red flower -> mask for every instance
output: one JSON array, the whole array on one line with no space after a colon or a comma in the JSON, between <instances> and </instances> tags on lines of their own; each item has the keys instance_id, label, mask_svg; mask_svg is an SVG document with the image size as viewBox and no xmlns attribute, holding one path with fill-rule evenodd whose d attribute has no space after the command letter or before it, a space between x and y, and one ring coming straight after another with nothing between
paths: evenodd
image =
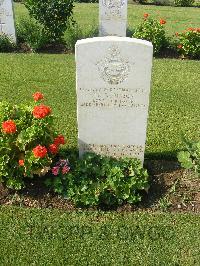
<instances>
[{"instance_id":1,"label":"red flower","mask_svg":"<svg viewBox=\"0 0 200 266\"><path fill-rule=\"evenodd\" d=\"M189 30L187 31L195 31L196 29L191 27L187 29Z\"/></svg>"},{"instance_id":2,"label":"red flower","mask_svg":"<svg viewBox=\"0 0 200 266\"><path fill-rule=\"evenodd\" d=\"M49 144L49 149L50 153L55 154L59 153L58 152L58 146L55 144L51 144L50 146Z\"/></svg>"},{"instance_id":3,"label":"red flower","mask_svg":"<svg viewBox=\"0 0 200 266\"><path fill-rule=\"evenodd\" d=\"M33 113L33 116L38 119L40 119L45 117L51 113L51 108L47 106L43 105L38 105L40 106L35 106L32 113Z\"/></svg>"},{"instance_id":4,"label":"red flower","mask_svg":"<svg viewBox=\"0 0 200 266\"><path fill-rule=\"evenodd\" d=\"M162 25L166 24L166 20L162 19L160 19L160 24Z\"/></svg>"},{"instance_id":5,"label":"red flower","mask_svg":"<svg viewBox=\"0 0 200 266\"><path fill-rule=\"evenodd\" d=\"M32 150L34 154L35 157L38 158L44 158L46 156L47 152L47 150L45 146L37 145L39 146L37 146Z\"/></svg>"},{"instance_id":6,"label":"red flower","mask_svg":"<svg viewBox=\"0 0 200 266\"><path fill-rule=\"evenodd\" d=\"M20 166L24 166L24 160L19 160L19 162L18 162Z\"/></svg>"},{"instance_id":7,"label":"red flower","mask_svg":"<svg viewBox=\"0 0 200 266\"><path fill-rule=\"evenodd\" d=\"M144 13L143 17L145 18L143 19L147 19L149 15L148 13Z\"/></svg>"},{"instance_id":8,"label":"red flower","mask_svg":"<svg viewBox=\"0 0 200 266\"><path fill-rule=\"evenodd\" d=\"M4 122L3 121L2 126L3 132L7 134L14 134L17 130L15 122L12 120L8 120Z\"/></svg>"},{"instance_id":9,"label":"red flower","mask_svg":"<svg viewBox=\"0 0 200 266\"><path fill-rule=\"evenodd\" d=\"M182 47L182 44L180 44L176 47L179 49L182 49L183 45Z\"/></svg>"},{"instance_id":10,"label":"red flower","mask_svg":"<svg viewBox=\"0 0 200 266\"><path fill-rule=\"evenodd\" d=\"M37 92L33 94L33 97L35 101L38 101L44 98L43 94L39 92Z\"/></svg>"},{"instance_id":11,"label":"red flower","mask_svg":"<svg viewBox=\"0 0 200 266\"><path fill-rule=\"evenodd\" d=\"M63 135L61 135L57 136L54 140L54 144L58 146L61 144L64 145L65 144L65 140Z\"/></svg>"},{"instance_id":12,"label":"red flower","mask_svg":"<svg viewBox=\"0 0 200 266\"><path fill-rule=\"evenodd\" d=\"M178 38L179 34L177 31L175 34Z\"/></svg>"}]
</instances>

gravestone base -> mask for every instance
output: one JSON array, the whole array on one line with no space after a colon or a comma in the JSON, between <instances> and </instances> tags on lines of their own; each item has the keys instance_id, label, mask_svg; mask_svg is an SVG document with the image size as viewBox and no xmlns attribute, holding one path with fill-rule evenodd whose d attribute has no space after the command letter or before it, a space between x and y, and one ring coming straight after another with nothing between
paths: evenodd
<instances>
[{"instance_id":1,"label":"gravestone base","mask_svg":"<svg viewBox=\"0 0 200 266\"><path fill-rule=\"evenodd\" d=\"M104 36L114 36L125 37L126 35L127 26L126 21L115 21L113 24L113 21L107 20L102 20L100 26L99 36L103 37Z\"/></svg>"}]
</instances>

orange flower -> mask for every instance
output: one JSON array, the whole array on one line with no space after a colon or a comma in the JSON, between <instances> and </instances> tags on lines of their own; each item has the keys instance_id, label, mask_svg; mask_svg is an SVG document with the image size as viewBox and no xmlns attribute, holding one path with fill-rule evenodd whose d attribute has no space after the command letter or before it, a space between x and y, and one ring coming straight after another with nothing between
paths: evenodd
<instances>
[{"instance_id":1,"label":"orange flower","mask_svg":"<svg viewBox=\"0 0 200 266\"><path fill-rule=\"evenodd\" d=\"M175 36L177 36L178 38L179 34L178 31L177 33L176 31Z\"/></svg>"},{"instance_id":2,"label":"orange flower","mask_svg":"<svg viewBox=\"0 0 200 266\"><path fill-rule=\"evenodd\" d=\"M12 120L8 120L4 122L3 121L2 126L3 132L7 134L14 134L17 130L15 122Z\"/></svg>"},{"instance_id":3,"label":"orange flower","mask_svg":"<svg viewBox=\"0 0 200 266\"><path fill-rule=\"evenodd\" d=\"M189 26L188 31L195 31L195 28L190 27Z\"/></svg>"},{"instance_id":4,"label":"orange flower","mask_svg":"<svg viewBox=\"0 0 200 266\"><path fill-rule=\"evenodd\" d=\"M38 158L44 158L46 156L47 152L47 150L45 146L37 145L39 146L37 146L32 150L34 154L35 157Z\"/></svg>"},{"instance_id":5,"label":"orange flower","mask_svg":"<svg viewBox=\"0 0 200 266\"><path fill-rule=\"evenodd\" d=\"M180 44L176 47L179 49L182 49L183 45L182 47L182 44Z\"/></svg>"},{"instance_id":6,"label":"orange flower","mask_svg":"<svg viewBox=\"0 0 200 266\"><path fill-rule=\"evenodd\" d=\"M54 144L58 146L61 144L64 145L65 143L65 139L63 135L61 135L57 136L54 140Z\"/></svg>"},{"instance_id":7,"label":"orange flower","mask_svg":"<svg viewBox=\"0 0 200 266\"><path fill-rule=\"evenodd\" d=\"M58 152L58 146L56 144L53 144L49 145L49 150L51 154L57 154Z\"/></svg>"},{"instance_id":8,"label":"orange flower","mask_svg":"<svg viewBox=\"0 0 200 266\"><path fill-rule=\"evenodd\" d=\"M162 25L166 24L166 20L162 19L160 19L160 24Z\"/></svg>"},{"instance_id":9,"label":"orange flower","mask_svg":"<svg viewBox=\"0 0 200 266\"><path fill-rule=\"evenodd\" d=\"M32 113L33 113L33 116L38 119L41 119L45 117L51 113L51 108L47 106L43 105L38 105L40 106L35 106Z\"/></svg>"},{"instance_id":10,"label":"orange flower","mask_svg":"<svg viewBox=\"0 0 200 266\"><path fill-rule=\"evenodd\" d=\"M19 166L24 166L24 160L19 160L18 164L19 162Z\"/></svg>"},{"instance_id":11,"label":"orange flower","mask_svg":"<svg viewBox=\"0 0 200 266\"><path fill-rule=\"evenodd\" d=\"M38 101L42 99L44 99L44 97L42 93L38 92L37 92L33 94L34 101Z\"/></svg>"},{"instance_id":12,"label":"orange flower","mask_svg":"<svg viewBox=\"0 0 200 266\"><path fill-rule=\"evenodd\" d=\"M143 19L147 19L149 15L148 13L144 13L143 17L145 18Z\"/></svg>"}]
</instances>

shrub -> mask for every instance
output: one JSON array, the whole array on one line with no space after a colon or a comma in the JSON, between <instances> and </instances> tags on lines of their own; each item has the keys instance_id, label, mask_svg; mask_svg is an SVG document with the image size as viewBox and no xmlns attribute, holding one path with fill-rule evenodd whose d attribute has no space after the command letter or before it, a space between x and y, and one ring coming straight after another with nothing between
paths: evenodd
<instances>
[{"instance_id":1,"label":"shrub","mask_svg":"<svg viewBox=\"0 0 200 266\"><path fill-rule=\"evenodd\" d=\"M109 206L110 205L120 204L124 202L135 203L141 200L140 191L148 188L148 176L147 171L143 169L141 162L137 159L130 159L126 158L117 160L117 159L109 157L97 155L92 153L86 153L81 160L77 162L71 172L67 174L64 178L59 176L53 181L48 180L48 184L54 188L54 190L59 192L65 195L65 197L71 200L78 205L92 206L104 204Z\"/></svg>"},{"instance_id":2,"label":"shrub","mask_svg":"<svg viewBox=\"0 0 200 266\"><path fill-rule=\"evenodd\" d=\"M178 156L178 160L181 164L181 166L187 169L191 169L200 176L200 141L196 142L189 141L185 141L186 146L186 150L184 151L179 152L177 158Z\"/></svg>"},{"instance_id":3,"label":"shrub","mask_svg":"<svg viewBox=\"0 0 200 266\"><path fill-rule=\"evenodd\" d=\"M154 19L149 17L149 14L145 13L147 14L144 14L144 19L142 23L137 27L133 35L134 38L137 38L145 40L152 42L154 48L154 52L155 54L160 52L161 49L167 46L167 39L166 39L164 26L163 26L166 22L165 20L161 19L158 21Z\"/></svg>"},{"instance_id":4,"label":"shrub","mask_svg":"<svg viewBox=\"0 0 200 266\"><path fill-rule=\"evenodd\" d=\"M76 0L73 2L84 3L97 3L100 1L98 0Z\"/></svg>"},{"instance_id":5,"label":"shrub","mask_svg":"<svg viewBox=\"0 0 200 266\"><path fill-rule=\"evenodd\" d=\"M188 7L193 5L195 1L196 0L174 0L174 5L177 6Z\"/></svg>"},{"instance_id":6,"label":"shrub","mask_svg":"<svg viewBox=\"0 0 200 266\"><path fill-rule=\"evenodd\" d=\"M173 1L171 0L153 0L153 3L156 5L162 5L166 6L174 4L173 3Z\"/></svg>"},{"instance_id":7,"label":"shrub","mask_svg":"<svg viewBox=\"0 0 200 266\"><path fill-rule=\"evenodd\" d=\"M12 51L15 47L15 45L10 39L7 35L3 34L0 34L0 52L8 52Z\"/></svg>"},{"instance_id":8,"label":"shrub","mask_svg":"<svg viewBox=\"0 0 200 266\"><path fill-rule=\"evenodd\" d=\"M188 56L194 58L200 58L200 28L188 28L188 29L181 33L176 33L177 39L176 45L179 52L184 56Z\"/></svg>"},{"instance_id":9,"label":"shrub","mask_svg":"<svg viewBox=\"0 0 200 266\"><path fill-rule=\"evenodd\" d=\"M59 145L64 143L64 137L58 135L53 126L53 118L50 107L40 103L44 96L38 92L33 95L35 102L28 105L24 105L14 106L5 102L0 102L0 177L0 181L5 183L9 188L20 189L24 186L24 181L33 177L34 174L39 175L43 175L49 171L53 159L59 151Z\"/></svg>"},{"instance_id":10,"label":"shrub","mask_svg":"<svg viewBox=\"0 0 200 266\"><path fill-rule=\"evenodd\" d=\"M72 23L68 28L64 35L64 39L65 43L67 49L73 51L75 50L75 45L77 41L78 40L86 38L90 38L96 36L98 36L98 28L95 28L93 27L85 32L81 29L77 23Z\"/></svg>"},{"instance_id":11,"label":"shrub","mask_svg":"<svg viewBox=\"0 0 200 266\"><path fill-rule=\"evenodd\" d=\"M45 35L48 35L50 39L54 42L61 41L62 38L66 29L70 22L72 14L73 14L73 0L45 0L47 1L41 0L26 0L25 5L27 8L31 17L35 18L43 27L43 29L45 33Z\"/></svg>"},{"instance_id":12,"label":"shrub","mask_svg":"<svg viewBox=\"0 0 200 266\"><path fill-rule=\"evenodd\" d=\"M27 44L31 50L36 51L44 47L48 44L49 40L48 36L45 33L43 26L36 21L35 19L31 19L26 17L23 18L22 17L16 25L17 30L17 34L18 42Z\"/></svg>"},{"instance_id":13,"label":"shrub","mask_svg":"<svg viewBox=\"0 0 200 266\"><path fill-rule=\"evenodd\" d=\"M132 1L138 3L142 4L146 4L148 0L134 0Z\"/></svg>"}]
</instances>

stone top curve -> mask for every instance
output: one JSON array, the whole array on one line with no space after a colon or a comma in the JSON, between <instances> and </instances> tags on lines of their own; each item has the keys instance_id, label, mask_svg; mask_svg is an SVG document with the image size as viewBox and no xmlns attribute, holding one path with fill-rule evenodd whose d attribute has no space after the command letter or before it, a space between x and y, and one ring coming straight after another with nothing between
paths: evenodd
<instances>
[{"instance_id":1,"label":"stone top curve","mask_svg":"<svg viewBox=\"0 0 200 266\"><path fill-rule=\"evenodd\" d=\"M76 42L76 46L78 46L82 44L106 42L117 42L124 43L122 42L130 43L139 44L153 48L153 46L151 42L145 40L133 38L125 37L111 36L108 36L104 37L96 37L83 39Z\"/></svg>"}]
</instances>

